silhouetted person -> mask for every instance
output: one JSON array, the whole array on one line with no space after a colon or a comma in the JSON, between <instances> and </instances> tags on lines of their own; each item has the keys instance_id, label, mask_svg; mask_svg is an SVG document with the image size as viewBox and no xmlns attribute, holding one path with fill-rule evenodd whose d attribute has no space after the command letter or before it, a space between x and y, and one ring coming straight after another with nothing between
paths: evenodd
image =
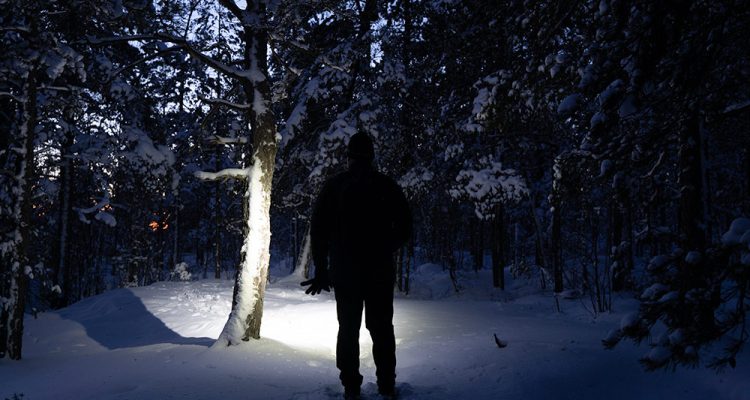
<instances>
[{"instance_id":1,"label":"silhouetted person","mask_svg":"<svg viewBox=\"0 0 750 400\"><path fill-rule=\"evenodd\" d=\"M395 278L394 252L406 242L411 233L411 214L403 192L393 180L373 168L374 151L371 139L365 133L357 133L351 137L348 147L349 170L326 181L315 204L311 222L311 240L315 274L314 278L301 284L310 286L305 293L314 295L333 286L335 294L339 327L336 351L336 362L347 399L358 399L363 378L359 371L359 336L363 307L365 311L365 323L373 342L373 350L379 394L394 397L396 357L393 324L393 290Z\"/></svg>"}]
</instances>

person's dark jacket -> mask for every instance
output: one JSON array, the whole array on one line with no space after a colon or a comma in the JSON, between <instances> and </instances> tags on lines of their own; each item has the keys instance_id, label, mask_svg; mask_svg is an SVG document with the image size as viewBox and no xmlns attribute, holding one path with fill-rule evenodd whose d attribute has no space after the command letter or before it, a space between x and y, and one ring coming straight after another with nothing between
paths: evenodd
<instances>
[{"instance_id":1,"label":"person's dark jacket","mask_svg":"<svg viewBox=\"0 0 750 400\"><path fill-rule=\"evenodd\" d=\"M400 187L390 178L376 171L366 163L354 163L349 170L326 181L315 204L311 222L311 240L313 259L316 269L316 277L327 274L334 287L345 285L358 285L370 283L393 283L395 276L393 253L406 242L411 234L411 215L407 201Z\"/></svg>"}]
</instances>

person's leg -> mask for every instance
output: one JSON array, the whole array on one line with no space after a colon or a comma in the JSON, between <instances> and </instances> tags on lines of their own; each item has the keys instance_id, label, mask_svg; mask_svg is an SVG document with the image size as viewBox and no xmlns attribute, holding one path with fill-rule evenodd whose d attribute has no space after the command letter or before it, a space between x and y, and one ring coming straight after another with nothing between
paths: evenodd
<instances>
[{"instance_id":1,"label":"person's leg","mask_svg":"<svg viewBox=\"0 0 750 400\"><path fill-rule=\"evenodd\" d=\"M363 377L359 373L359 332L361 323L363 303L363 299L360 291L337 287L335 289L335 294L339 326L336 350L336 363L337 367L340 371L340 378L343 386L349 391L355 388L358 389L361 385Z\"/></svg>"},{"instance_id":2,"label":"person's leg","mask_svg":"<svg viewBox=\"0 0 750 400\"><path fill-rule=\"evenodd\" d=\"M396 358L395 353L395 338L393 324L393 285L383 284L370 287L365 292L365 316L366 326L370 333L373 343L373 356L376 367L376 372L379 390L382 394L392 394L395 381Z\"/></svg>"}]
</instances>

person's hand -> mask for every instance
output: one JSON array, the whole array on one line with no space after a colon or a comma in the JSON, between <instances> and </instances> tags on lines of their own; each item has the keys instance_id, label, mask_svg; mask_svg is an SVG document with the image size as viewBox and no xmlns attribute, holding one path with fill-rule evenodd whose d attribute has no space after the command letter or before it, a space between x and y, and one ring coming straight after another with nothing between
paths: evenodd
<instances>
[{"instance_id":1,"label":"person's hand","mask_svg":"<svg viewBox=\"0 0 750 400\"><path fill-rule=\"evenodd\" d=\"M309 286L304 293L308 294L313 295L319 294L323 290L330 292L330 283L327 278L319 277L314 278L303 282L301 282L301 286Z\"/></svg>"}]
</instances>

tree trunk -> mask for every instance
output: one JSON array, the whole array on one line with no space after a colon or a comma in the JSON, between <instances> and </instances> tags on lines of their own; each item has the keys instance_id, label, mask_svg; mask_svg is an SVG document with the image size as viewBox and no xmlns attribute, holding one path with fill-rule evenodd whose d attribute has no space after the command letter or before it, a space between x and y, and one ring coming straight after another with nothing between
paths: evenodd
<instances>
[{"instance_id":1,"label":"tree trunk","mask_svg":"<svg viewBox=\"0 0 750 400\"><path fill-rule=\"evenodd\" d=\"M177 193L175 193L175 203L174 210L173 235L173 239L172 262L170 267L172 271L178 263L182 261L180 254L180 249L179 245L180 241L179 223L180 223L179 217L180 207L177 198Z\"/></svg>"},{"instance_id":2,"label":"tree trunk","mask_svg":"<svg viewBox=\"0 0 750 400\"><path fill-rule=\"evenodd\" d=\"M504 267L505 263L504 250L505 239L504 220L504 212L502 204L498 204L496 207L495 217L493 221L492 230L492 244L491 248L492 252L492 268L493 286L502 290L505 290Z\"/></svg>"},{"instance_id":3,"label":"tree trunk","mask_svg":"<svg viewBox=\"0 0 750 400\"><path fill-rule=\"evenodd\" d=\"M297 261L295 267L295 273L299 273L302 277L306 278L310 278L310 273L309 269L311 256L311 240L309 224L308 223L308 228L306 231L301 248L301 250L297 258Z\"/></svg>"},{"instance_id":4,"label":"tree trunk","mask_svg":"<svg viewBox=\"0 0 750 400\"><path fill-rule=\"evenodd\" d=\"M552 206L551 233L550 246L552 262L554 286L554 290L557 294L563 291L563 270L562 249L561 242L562 238L561 231L561 205L558 198Z\"/></svg>"},{"instance_id":5,"label":"tree trunk","mask_svg":"<svg viewBox=\"0 0 750 400\"><path fill-rule=\"evenodd\" d=\"M299 241L299 216L292 216L291 236L291 249L290 258L292 259L292 263L291 267L293 272L295 272L297 267L296 262L301 251Z\"/></svg>"},{"instance_id":6,"label":"tree trunk","mask_svg":"<svg viewBox=\"0 0 750 400\"><path fill-rule=\"evenodd\" d=\"M610 209L611 222L610 233L610 241L609 252L611 264L610 268L611 272L612 286L612 290L617 291L623 290L625 285L625 277L623 261L620 250L622 241L623 221L623 214L619 200L613 200Z\"/></svg>"},{"instance_id":7,"label":"tree trunk","mask_svg":"<svg viewBox=\"0 0 750 400\"><path fill-rule=\"evenodd\" d=\"M215 183L215 200L214 205L215 209L214 228L214 279L221 279L222 263L222 259L221 248L222 244L221 237L221 232L224 222L222 219L221 206L221 181L217 180ZM218 171L222 169L221 160L221 156L220 145L216 146L215 162L216 170Z\"/></svg>"},{"instance_id":8,"label":"tree trunk","mask_svg":"<svg viewBox=\"0 0 750 400\"><path fill-rule=\"evenodd\" d=\"M60 173L59 206L58 223L58 243L56 249L55 259L53 263L53 281L63 289L62 295L56 305L61 308L70 304L70 288L69 257L70 217L72 210L70 199L73 176L73 172L70 147L74 144L74 137L75 133L73 127L75 122L69 113L65 111L65 140L61 148Z\"/></svg>"},{"instance_id":9,"label":"tree trunk","mask_svg":"<svg viewBox=\"0 0 750 400\"><path fill-rule=\"evenodd\" d=\"M542 229L537 212L536 201L535 197L533 194L530 203L530 209L535 230L535 264L540 270L540 284L542 289L546 289L546 263L544 257L544 246Z\"/></svg>"},{"instance_id":10,"label":"tree trunk","mask_svg":"<svg viewBox=\"0 0 750 400\"><path fill-rule=\"evenodd\" d=\"M367 71L371 58L371 39L364 37L368 35L372 24L378 17L376 0L365 0L364 7L359 16L357 36L354 41L353 46L356 51L357 55L353 61L350 71L351 80L342 99L349 103L342 103L343 108L347 108L354 98L356 85L357 80Z\"/></svg>"},{"instance_id":11,"label":"tree trunk","mask_svg":"<svg viewBox=\"0 0 750 400\"><path fill-rule=\"evenodd\" d=\"M479 271L482 267L483 263L483 239L482 232L484 225L482 220L472 216L468 224L471 232L470 244L471 248L473 267L475 272Z\"/></svg>"},{"instance_id":12,"label":"tree trunk","mask_svg":"<svg viewBox=\"0 0 750 400\"><path fill-rule=\"evenodd\" d=\"M405 265L405 278L403 284L403 292L408 296L410 289L410 278L411 266L414 261L414 257L415 245L414 238L413 236L409 241L406 254L407 255Z\"/></svg>"},{"instance_id":13,"label":"tree trunk","mask_svg":"<svg viewBox=\"0 0 750 400\"><path fill-rule=\"evenodd\" d=\"M16 183L20 190L14 206L13 218L15 223L17 237L14 248L10 253L10 281L8 285L8 295L0 323L0 335L4 339L0 345L0 356L7 354L10 359L20 360L22 355L22 346L25 305L28 290L30 269L28 257L28 241L30 237L30 225L32 214L32 179L34 175L34 149L35 131L37 123L37 111L36 106L37 98L35 72L31 70L26 85L25 92L27 96L23 112L23 122L17 144L22 146L16 162Z\"/></svg>"},{"instance_id":14,"label":"tree trunk","mask_svg":"<svg viewBox=\"0 0 750 400\"><path fill-rule=\"evenodd\" d=\"M681 244L685 250L704 250L706 242L703 217L704 217L702 187L703 180L702 175L701 138L699 117L695 115L689 120L680 135L678 187L680 187L679 204L679 229Z\"/></svg>"},{"instance_id":15,"label":"tree trunk","mask_svg":"<svg viewBox=\"0 0 750 400\"><path fill-rule=\"evenodd\" d=\"M242 251L242 259L236 279L232 311L216 345L236 345L251 338L258 339L260 335L264 295L267 280L270 257L270 208L272 183L277 149L275 117L270 107L271 93L268 77L267 51L268 39L267 27L261 26L246 25L244 34L246 67L249 69L248 80L242 82L244 91L252 106L249 112L250 126L253 136L251 155L252 164L250 168L246 198L247 210L247 231ZM264 3L248 4L248 20L264 21L266 12Z\"/></svg>"},{"instance_id":16,"label":"tree trunk","mask_svg":"<svg viewBox=\"0 0 750 400\"><path fill-rule=\"evenodd\" d=\"M558 155L553 166L554 178L552 189L549 199L551 216L550 237L549 249L553 273L554 292L559 293L563 291L563 270L562 247L562 237L561 230L562 218L561 214L562 210L564 183L563 178L566 171L564 157Z\"/></svg>"}]
</instances>

